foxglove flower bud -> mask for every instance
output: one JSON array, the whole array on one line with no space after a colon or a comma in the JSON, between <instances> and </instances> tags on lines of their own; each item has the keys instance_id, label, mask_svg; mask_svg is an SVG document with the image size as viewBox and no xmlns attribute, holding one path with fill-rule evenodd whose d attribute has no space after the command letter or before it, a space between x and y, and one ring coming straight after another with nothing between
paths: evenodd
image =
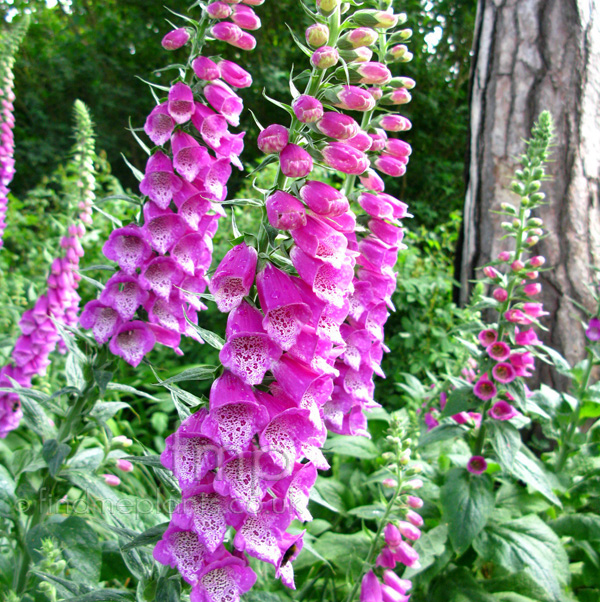
<instances>
[{"instance_id":1,"label":"foxglove flower bud","mask_svg":"<svg viewBox=\"0 0 600 602\"><path fill-rule=\"evenodd\" d=\"M394 27L398 22L398 16L386 11L370 10L360 10L355 12L352 18L353 21L360 26L371 27L379 29L388 29Z\"/></svg>"},{"instance_id":2,"label":"foxglove flower bud","mask_svg":"<svg viewBox=\"0 0 600 602\"><path fill-rule=\"evenodd\" d=\"M412 126L410 121L406 118L400 115L392 115L388 114L383 116L379 119L379 124L384 130L393 132L404 131L410 130Z\"/></svg>"},{"instance_id":3,"label":"foxglove flower bud","mask_svg":"<svg viewBox=\"0 0 600 602\"><path fill-rule=\"evenodd\" d=\"M231 17L232 21L241 28L244 29L253 31L259 29L261 26L261 21L250 7L239 4L233 7L233 13Z\"/></svg>"},{"instance_id":4,"label":"foxglove flower bud","mask_svg":"<svg viewBox=\"0 0 600 602\"><path fill-rule=\"evenodd\" d=\"M343 50L358 48L360 47L373 45L378 40L378 34L374 29L367 27L359 27L352 30L341 36L338 42L338 47Z\"/></svg>"},{"instance_id":5,"label":"foxglove flower bud","mask_svg":"<svg viewBox=\"0 0 600 602\"><path fill-rule=\"evenodd\" d=\"M341 191L329 185L319 181L307 181L305 185L300 189L300 197L313 212L330 217L335 217L344 214L349 208L348 200Z\"/></svg>"},{"instance_id":6,"label":"foxglove flower bud","mask_svg":"<svg viewBox=\"0 0 600 602\"><path fill-rule=\"evenodd\" d=\"M370 165L368 157L363 153L347 145L339 143L331 143L322 150L323 159L327 165L337 170L347 174L355 175L359 175L366 171Z\"/></svg>"},{"instance_id":7,"label":"foxglove flower bud","mask_svg":"<svg viewBox=\"0 0 600 602\"><path fill-rule=\"evenodd\" d=\"M218 80L221 75L219 68L211 59L201 56L194 59L192 66L194 72L199 79L206 81Z\"/></svg>"},{"instance_id":8,"label":"foxglove flower bud","mask_svg":"<svg viewBox=\"0 0 600 602\"><path fill-rule=\"evenodd\" d=\"M221 22L214 25L211 29L211 35L218 40L234 45L240 40L244 33L238 25L228 22Z\"/></svg>"},{"instance_id":9,"label":"foxglove flower bud","mask_svg":"<svg viewBox=\"0 0 600 602\"><path fill-rule=\"evenodd\" d=\"M234 62L227 60L221 60L218 65L221 75L225 82L231 86L238 88L245 88L251 86L252 82L252 77L248 72Z\"/></svg>"},{"instance_id":10,"label":"foxglove flower bud","mask_svg":"<svg viewBox=\"0 0 600 602\"><path fill-rule=\"evenodd\" d=\"M412 99L411 94L404 88L400 88L394 90L390 93L384 95L382 99L382 104L393 105L400 105L409 103Z\"/></svg>"},{"instance_id":11,"label":"foxglove flower bud","mask_svg":"<svg viewBox=\"0 0 600 602\"><path fill-rule=\"evenodd\" d=\"M316 0L317 8L320 14L327 16L331 15L341 3L341 0Z\"/></svg>"},{"instance_id":12,"label":"foxglove flower bud","mask_svg":"<svg viewBox=\"0 0 600 602\"><path fill-rule=\"evenodd\" d=\"M378 62L361 62L357 65L348 66L347 71L350 83L358 83L372 85L383 85L390 81L392 77L390 70L384 65ZM335 76L341 79L345 79L346 75L345 71L338 69Z\"/></svg>"},{"instance_id":13,"label":"foxglove flower bud","mask_svg":"<svg viewBox=\"0 0 600 602\"><path fill-rule=\"evenodd\" d=\"M325 24L315 23L307 28L305 35L306 40L307 44L313 48L318 48L327 44L329 37L329 29Z\"/></svg>"},{"instance_id":14,"label":"foxglove flower bud","mask_svg":"<svg viewBox=\"0 0 600 602\"><path fill-rule=\"evenodd\" d=\"M314 51L311 58L311 63L315 68L323 70L327 69L336 65L339 59L339 55L337 49L329 46L322 46Z\"/></svg>"},{"instance_id":15,"label":"foxglove flower bud","mask_svg":"<svg viewBox=\"0 0 600 602\"><path fill-rule=\"evenodd\" d=\"M320 101L313 97L308 95L301 95L293 101L292 106L294 113L299 121L303 123L312 123L320 120L323 116L323 106Z\"/></svg>"},{"instance_id":16,"label":"foxglove flower bud","mask_svg":"<svg viewBox=\"0 0 600 602\"><path fill-rule=\"evenodd\" d=\"M277 124L273 124L262 130L258 137L258 146L260 150L266 154L279 153L288 145L289 135L288 129L281 125Z\"/></svg>"},{"instance_id":17,"label":"foxglove flower bud","mask_svg":"<svg viewBox=\"0 0 600 602\"><path fill-rule=\"evenodd\" d=\"M372 110L375 106L375 100L367 91L355 86L344 86L329 88L325 91L325 97L329 100L336 106L345 110L354 110L363 112Z\"/></svg>"},{"instance_id":18,"label":"foxglove flower bud","mask_svg":"<svg viewBox=\"0 0 600 602\"><path fill-rule=\"evenodd\" d=\"M220 1L210 3L207 7L207 13L211 18L220 20L227 18L231 15L232 11L231 7L227 3Z\"/></svg>"},{"instance_id":19,"label":"foxglove flower bud","mask_svg":"<svg viewBox=\"0 0 600 602\"><path fill-rule=\"evenodd\" d=\"M392 177L402 177L406 172L406 165L394 157L383 154L375 160L375 168L381 172Z\"/></svg>"},{"instance_id":20,"label":"foxglove flower bud","mask_svg":"<svg viewBox=\"0 0 600 602\"><path fill-rule=\"evenodd\" d=\"M373 51L368 47L359 47L359 48L348 50L341 50L338 55L347 63L365 63L370 61L373 57ZM342 69L338 69L335 74L336 78L341 81L347 81L346 72ZM360 76L355 76L350 80L354 83L358 83Z\"/></svg>"},{"instance_id":21,"label":"foxglove flower bud","mask_svg":"<svg viewBox=\"0 0 600 602\"><path fill-rule=\"evenodd\" d=\"M190 40L190 35L186 28L179 28L172 31L165 35L161 43L163 47L167 50L175 50L180 48L184 46Z\"/></svg>"},{"instance_id":22,"label":"foxglove flower bud","mask_svg":"<svg viewBox=\"0 0 600 602\"><path fill-rule=\"evenodd\" d=\"M359 124L350 116L342 113L326 112L323 115L321 120L317 122L317 127L321 133L329 137L339 140L345 140L353 137L359 132Z\"/></svg>"},{"instance_id":23,"label":"foxglove flower bud","mask_svg":"<svg viewBox=\"0 0 600 602\"><path fill-rule=\"evenodd\" d=\"M290 194L282 191L277 191L266 199L266 209L269 222L274 228L282 230L293 230L301 226L306 225L306 214L304 206L300 201Z\"/></svg>"},{"instance_id":24,"label":"foxglove flower bud","mask_svg":"<svg viewBox=\"0 0 600 602\"><path fill-rule=\"evenodd\" d=\"M309 153L301 147L295 144L289 144L281 151L280 158L280 164L281 170L287 177L300 178L307 176L312 171L313 165L313 160Z\"/></svg>"}]
</instances>

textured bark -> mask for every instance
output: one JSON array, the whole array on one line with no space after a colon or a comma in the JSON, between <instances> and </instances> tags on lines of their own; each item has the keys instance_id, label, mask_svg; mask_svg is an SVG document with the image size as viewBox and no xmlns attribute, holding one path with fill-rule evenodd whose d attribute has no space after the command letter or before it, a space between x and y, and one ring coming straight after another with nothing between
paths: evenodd
<instances>
[{"instance_id":1,"label":"textured bark","mask_svg":"<svg viewBox=\"0 0 600 602\"><path fill-rule=\"evenodd\" d=\"M572 300L592 309L593 303L588 287L595 279L593 268L600 267L600 220L599 197L600 167L600 0L479 0L476 25L471 86L471 121L462 243L459 253L457 278L461 283L460 300L463 304L469 295L469 280L478 277L475 268L495 257L500 250L510 248L507 241L500 241L502 217L493 213L504 201L515 202L515 197L507 188L533 124L542 110L549 109L555 119L556 139L549 171L553 179L542 186L549 203L537 211L550 235L536 247L537 253L544 255L552 269L543 275L543 303L551 315L546 321L546 341L572 361L580 360L584 353L584 335L578 321L581 317Z\"/></svg>"}]
</instances>

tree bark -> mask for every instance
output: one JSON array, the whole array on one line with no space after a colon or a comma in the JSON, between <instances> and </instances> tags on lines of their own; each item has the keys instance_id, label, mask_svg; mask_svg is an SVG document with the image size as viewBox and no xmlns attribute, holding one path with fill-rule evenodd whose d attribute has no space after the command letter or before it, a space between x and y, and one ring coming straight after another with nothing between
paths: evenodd
<instances>
[{"instance_id":1,"label":"tree bark","mask_svg":"<svg viewBox=\"0 0 600 602\"><path fill-rule=\"evenodd\" d=\"M464 304L469 297L469 281L477 277L476 268L495 257L500 250L509 249L507 241L501 241L503 217L493 213L504 202L515 202L515 195L508 190L519 155L524 152L523 140L529 138L532 125L543 109L552 112L556 128L555 145L548 171L553 178L541 186L549 201L538 212L549 235L536 246L536 253L546 256L550 270L542 274L543 291L542 300L549 315L543 324L549 328L544 340L573 362L583 358L585 339L576 302L592 310L594 305L589 286L598 280L593 269L600 267L600 0L479 0L475 32L470 101L470 134L467 164L467 183L461 248L457 262L457 279L460 283L460 302Z\"/></svg>"}]
</instances>

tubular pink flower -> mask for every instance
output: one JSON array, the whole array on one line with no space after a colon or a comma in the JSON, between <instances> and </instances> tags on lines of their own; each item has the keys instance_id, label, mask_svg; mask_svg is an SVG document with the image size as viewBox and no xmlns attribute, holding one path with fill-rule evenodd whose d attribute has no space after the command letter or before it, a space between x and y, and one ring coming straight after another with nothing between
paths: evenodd
<instances>
[{"instance_id":1,"label":"tubular pink flower","mask_svg":"<svg viewBox=\"0 0 600 602\"><path fill-rule=\"evenodd\" d=\"M515 341L517 345L522 346L532 346L539 345L542 343L538 338L536 333L533 328L520 332L518 328L515 328Z\"/></svg>"},{"instance_id":2,"label":"tubular pink flower","mask_svg":"<svg viewBox=\"0 0 600 602\"><path fill-rule=\"evenodd\" d=\"M487 329L481 331L478 335L478 339L482 346L486 347L486 348L496 342L498 334L495 329Z\"/></svg>"},{"instance_id":3,"label":"tubular pink flower","mask_svg":"<svg viewBox=\"0 0 600 602\"><path fill-rule=\"evenodd\" d=\"M237 95L223 82L218 81L205 87L204 94L208 102L215 110L223 115L229 124L235 126L239 126L239 117L243 108L243 104L241 98Z\"/></svg>"},{"instance_id":4,"label":"tubular pink flower","mask_svg":"<svg viewBox=\"0 0 600 602\"><path fill-rule=\"evenodd\" d=\"M504 384L512 382L517 376L513 367L510 363L502 362L495 365L492 370L492 374L495 380Z\"/></svg>"},{"instance_id":5,"label":"tubular pink flower","mask_svg":"<svg viewBox=\"0 0 600 602\"><path fill-rule=\"evenodd\" d=\"M505 401L498 401L491 408L488 413L490 417L496 420L504 421L509 420L520 414L514 407Z\"/></svg>"},{"instance_id":6,"label":"tubular pink flower","mask_svg":"<svg viewBox=\"0 0 600 602\"><path fill-rule=\"evenodd\" d=\"M540 283L529 283L531 284L526 284L523 288L525 295L530 296L530 297L535 296L541 293L542 287Z\"/></svg>"},{"instance_id":7,"label":"tubular pink flower","mask_svg":"<svg viewBox=\"0 0 600 602\"><path fill-rule=\"evenodd\" d=\"M374 571L370 571L364 575L361 583L360 602L382 602L381 584L373 572Z\"/></svg>"},{"instance_id":8,"label":"tubular pink flower","mask_svg":"<svg viewBox=\"0 0 600 602\"><path fill-rule=\"evenodd\" d=\"M502 288L497 288L493 291L492 295L494 299L500 303L504 303L507 299L508 298L508 294L506 290Z\"/></svg>"},{"instance_id":9,"label":"tubular pink flower","mask_svg":"<svg viewBox=\"0 0 600 602\"><path fill-rule=\"evenodd\" d=\"M231 20L241 28L253 31L259 29L261 26L261 21L255 13L250 7L241 4L233 5Z\"/></svg>"},{"instance_id":10,"label":"tubular pink flower","mask_svg":"<svg viewBox=\"0 0 600 602\"><path fill-rule=\"evenodd\" d=\"M497 361L502 361L507 360L511 352L510 346L506 343L502 341L495 341L486 347L486 351L491 358Z\"/></svg>"},{"instance_id":11,"label":"tubular pink flower","mask_svg":"<svg viewBox=\"0 0 600 602\"><path fill-rule=\"evenodd\" d=\"M230 6L225 2L219 1L211 2L207 7L207 13L211 18L220 20L228 18L232 14L232 10Z\"/></svg>"},{"instance_id":12,"label":"tubular pink flower","mask_svg":"<svg viewBox=\"0 0 600 602\"><path fill-rule=\"evenodd\" d=\"M596 341L600 340L600 319L596 318L592 318L589 323L587 328L585 332L587 338L591 341Z\"/></svg>"},{"instance_id":13,"label":"tubular pink flower","mask_svg":"<svg viewBox=\"0 0 600 602\"><path fill-rule=\"evenodd\" d=\"M345 85L338 88L334 88L327 91L327 98L332 101L336 107L346 110L354 110L363 112L372 110L375 106L376 101L369 92L356 86Z\"/></svg>"},{"instance_id":14,"label":"tubular pink flower","mask_svg":"<svg viewBox=\"0 0 600 602\"><path fill-rule=\"evenodd\" d=\"M234 62L227 60L221 60L218 64L221 76L228 85L238 88L246 88L252 85L252 77L248 72Z\"/></svg>"},{"instance_id":15,"label":"tubular pink flower","mask_svg":"<svg viewBox=\"0 0 600 602\"><path fill-rule=\"evenodd\" d=\"M207 81L212 81L221 77L221 72L219 66L212 60L206 57L198 56L192 63L192 67L196 75L200 80Z\"/></svg>"},{"instance_id":16,"label":"tubular pink flower","mask_svg":"<svg viewBox=\"0 0 600 602\"><path fill-rule=\"evenodd\" d=\"M116 487L120 485L121 481L119 477L115 475L111 474L103 474L102 477L103 477L106 484L112 487Z\"/></svg>"},{"instance_id":17,"label":"tubular pink flower","mask_svg":"<svg viewBox=\"0 0 600 602\"><path fill-rule=\"evenodd\" d=\"M157 145L164 145L170 138L175 126L175 122L169 113L167 103L162 103L154 108L147 118L144 127L144 129L149 138Z\"/></svg>"},{"instance_id":18,"label":"tubular pink flower","mask_svg":"<svg viewBox=\"0 0 600 602\"><path fill-rule=\"evenodd\" d=\"M168 96L168 112L177 124L182 124L189 121L195 109L193 95L190 87L183 83L179 82L174 85L170 90Z\"/></svg>"},{"instance_id":19,"label":"tubular pink flower","mask_svg":"<svg viewBox=\"0 0 600 602\"><path fill-rule=\"evenodd\" d=\"M469 460L467 466L467 470L473 474L480 475L484 473L487 469L487 463L485 459L481 456L472 456Z\"/></svg>"},{"instance_id":20,"label":"tubular pink flower","mask_svg":"<svg viewBox=\"0 0 600 602\"><path fill-rule=\"evenodd\" d=\"M116 467L120 470L124 472L131 472L135 469L134 468L133 464L127 460L121 459L121 458L116 461Z\"/></svg>"},{"instance_id":21,"label":"tubular pink flower","mask_svg":"<svg viewBox=\"0 0 600 602\"><path fill-rule=\"evenodd\" d=\"M404 131L411 129L411 124L409 120L403 116L399 115L388 114L383 116L379 120L379 124L384 130L393 132Z\"/></svg>"},{"instance_id":22,"label":"tubular pink flower","mask_svg":"<svg viewBox=\"0 0 600 602\"><path fill-rule=\"evenodd\" d=\"M307 221L306 212L304 206L300 201L290 194L282 191L277 191L266 199L266 207L269 223L276 229L291 231L306 225Z\"/></svg>"},{"instance_id":23,"label":"tubular pink flower","mask_svg":"<svg viewBox=\"0 0 600 602\"><path fill-rule=\"evenodd\" d=\"M482 377L477 382L474 387L473 392L476 397L485 401L491 399L496 396L497 392L496 386L491 381L486 378Z\"/></svg>"},{"instance_id":24,"label":"tubular pink flower","mask_svg":"<svg viewBox=\"0 0 600 602\"><path fill-rule=\"evenodd\" d=\"M138 321L132 321L124 324L118 328L109 345L110 350L113 354L121 357L128 363L134 367L137 367L143 358L154 346L156 339L149 327L144 322Z\"/></svg>"},{"instance_id":25,"label":"tubular pink flower","mask_svg":"<svg viewBox=\"0 0 600 602\"><path fill-rule=\"evenodd\" d=\"M322 150L323 159L328 166L347 174L354 175L360 175L368 169L369 165L369 159L365 154L347 145L339 143L331 143Z\"/></svg>"},{"instance_id":26,"label":"tubular pink flower","mask_svg":"<svg viewBox=\"0 0 600 602\"><path fill-rule=\"evenodd\" d=\"M342 192L331 186L322 182L309 180L300 190L300 197L312 211L324 216L335 217L339 216L347 212L349 208L349 202Z\"/></svg>"}]
</instances>

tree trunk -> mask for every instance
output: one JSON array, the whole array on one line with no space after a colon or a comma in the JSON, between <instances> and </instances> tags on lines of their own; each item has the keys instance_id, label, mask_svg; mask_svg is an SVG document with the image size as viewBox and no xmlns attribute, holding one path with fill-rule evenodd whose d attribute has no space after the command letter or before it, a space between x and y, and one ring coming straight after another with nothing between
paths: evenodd
<instances>
[{"instance_id":1,"label":"tree trunk","mask_svg":"<svg viewBox=\"0 0 600 602\"><path fill-rule=\"evenodd\" d=\"M549 172L553 178L541 186L549 202L537 212L549 234L536 248L536 253L546 256L550 270L542 275L543 301L548 312L546 341L573 362L583 358L585 340L574 301L591 309L595 306L588 285L598 280L593 268L600 267L600 4L599 0L479 0L471 81L470 112L471 118L462 242L457 263L461 303L466 303L469 293L469 280L477 277L476 268L495 257L509 243L500 240L502 233L500 225L504 218L493 213L504 202L515 202L516 198L508 189L519 155L524 152L523 140L529 138L532 125L542 110L549 109L555 121L556 137Z\"/></svg>"}]
</instances>

